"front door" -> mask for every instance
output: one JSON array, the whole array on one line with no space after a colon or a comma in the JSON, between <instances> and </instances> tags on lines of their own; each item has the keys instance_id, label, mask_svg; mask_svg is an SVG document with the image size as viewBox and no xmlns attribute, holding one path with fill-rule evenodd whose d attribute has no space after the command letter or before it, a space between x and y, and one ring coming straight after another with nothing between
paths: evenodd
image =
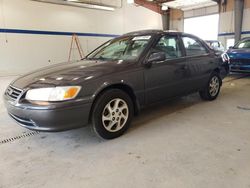
<instances>
[{"instance_id":1,"label":"front door","mask_svg":"<svg viewBox=\"0 0 250 188\"><path fill-rule=\"evenodd\" d=\"M148 104L156 102L180 95L187 90L186 79L186 75L187 68L184 55L183 57L183 51L181 48L181 43L179 38L175 35L170 35L168 34L161 37L157 43L151 48L151 53L160 52L164 52L166 57L164 61L153 62L151 68L145 68L144 74L145 86L145 94L146 104Z\"/></svg>"}]
</instances>

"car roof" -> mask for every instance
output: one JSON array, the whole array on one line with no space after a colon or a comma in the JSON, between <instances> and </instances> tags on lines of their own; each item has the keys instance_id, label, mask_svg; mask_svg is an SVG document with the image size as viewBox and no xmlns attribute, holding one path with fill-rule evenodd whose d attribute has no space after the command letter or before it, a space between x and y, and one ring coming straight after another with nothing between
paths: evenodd
<instances>
[{"instance_id":1,"label":"car roof","mask_svg":"<svg viewBox=\"0 0 250 188\"><path fill-rule=\"evenodd\" d=\"M203 43L203 44L207 45L202 39L192 34L190 34L186 33L173 30L140 30L138 31L130 32L120 36L116 38L115 39L115 40L123 37L136 36L145 35L149 35L166 34L168 33L171 34L186 36L189 36L197 39Z\"/></svg>"},{"instance_id":2,"label":"car roof","mask_svg":"<svg viewBox=\"0 0 250 188\"><path fill-rule=\"evenodd\" d=\"M139 30L141 31L136 31L127 33L122 36L129 36L144 35L149 35L156 34L169 33L182 34L183 32L176 31L172 30Z\"/></svg>"},{"instance_id":3,"label":"car roof","mask_svg":"<svg viewBox=\"0 0 250 188\"><path fill-rule=\"evenodd\" d=\"M242 38L240 41L250 40L250 37L244 37L246 38Z\"/></svg>"}]
</instances>

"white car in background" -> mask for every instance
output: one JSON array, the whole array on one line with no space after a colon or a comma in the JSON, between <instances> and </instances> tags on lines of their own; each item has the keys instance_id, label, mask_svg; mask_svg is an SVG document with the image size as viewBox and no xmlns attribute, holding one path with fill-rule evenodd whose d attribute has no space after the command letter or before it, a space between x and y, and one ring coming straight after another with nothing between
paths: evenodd
<instances>
[{"instance_id":1,"label":"white car in background","mask_svg":"<svg viewBox=\"0 0 250 188\"><path fill-rule=\"evenodd\" d=\"M210 47L216 51L223 52L225 52L226 49L225 48L221 42L216 40L205 40L205 41Z\"/></svg>"}]
</instances>

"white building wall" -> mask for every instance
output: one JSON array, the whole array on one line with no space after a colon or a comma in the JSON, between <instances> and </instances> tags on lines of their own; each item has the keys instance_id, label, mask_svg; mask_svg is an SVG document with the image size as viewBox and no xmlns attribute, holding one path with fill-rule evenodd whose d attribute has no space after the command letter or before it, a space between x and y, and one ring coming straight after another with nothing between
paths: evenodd
<instances>
[{"instance_id":1,"label":"white building wall","mask_svg":"<svg viewBox=\"0 0 250 188\"><path fill-rule=\"evenodd\" d=\"M58 5L42 3L26 0L8 0L0 2L0 29L18 29L31 30L65 32L96 33L118 35L135 30L146 29L162 29L161 15L142 7L137 7L133 5L129 5L123 0L123 7L114 11L106 11ZM71 36L48 35L32 34L0 33L0 76L20 74L45 66L66 61L68 58L71 40ZM79 37L84 53L86 54L102 43L110 39L109 37L84 37ZM76 49L74 55L75 59L79 58Z\"/></svg>"}]
</instances>

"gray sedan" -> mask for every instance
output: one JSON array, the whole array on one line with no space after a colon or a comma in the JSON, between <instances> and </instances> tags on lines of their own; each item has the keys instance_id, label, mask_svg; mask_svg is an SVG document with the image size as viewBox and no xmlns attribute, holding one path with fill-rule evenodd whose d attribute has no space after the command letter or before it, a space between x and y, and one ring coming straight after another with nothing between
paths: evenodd
<instances>
[{"instance_id":1,"label":"gray sedan","mask_svg":"<svg viewBox=\"0 0 250 188\"><path fill-rule=\"evenodd\" d=\"M195 36L179 32L167 32L159 30L149 30L129 33L109 41L98 48L91 53L84 59L78 62L70 63L64 63L44 68L28 74L21 77L12 82L6 90L4 97L6 107L10 116L18 123L22 126L29 129L41 131L61 131L81 127L91 122L94 130L101 138L110 139L115 138L123 134L128 128L134 115L138 113L141 109L151 104L196 92L199 92L202 99L209 100L213 100L217 98L222 84L222 80L227 74L228 66L227 62L223 62L221 57L208 47L207 44Z\"/></svg>"}]
</instances>

